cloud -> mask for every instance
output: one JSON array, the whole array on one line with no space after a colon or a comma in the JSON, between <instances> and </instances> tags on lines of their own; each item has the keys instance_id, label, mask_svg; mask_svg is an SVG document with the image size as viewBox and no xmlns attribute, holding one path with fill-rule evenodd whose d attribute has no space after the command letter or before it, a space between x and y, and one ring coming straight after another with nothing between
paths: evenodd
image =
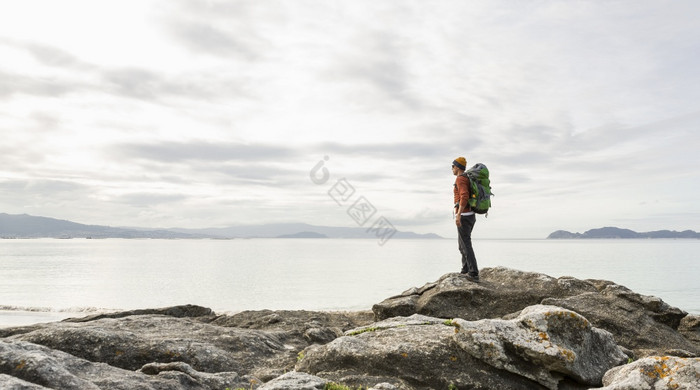
<instances>
[{"instance_id":1,"label":"cloud","mask_svg":"<svg viewBox=\"0 0 700 390\"><path fill-rule=\"evenodd\" d=\"M158 75L154 72L143 69L132 68L130 69L122 69L103 72L103 78L115 93L126 96L151 100L161 96L167 82L163 77Z\"/></svg>"},{"instance_id":2,"label":"cloud","mask_svg":"<svg viewBox=\"0 0 700 390\"><path fill-rule=\"evenodd\" d=\"M4 67L0 63L0 97L7 99L15 95L31 95L41 97L62 97L86 87L86 81L81 72L91 73L93 67L69 52L60 48L45 44L16 39L0 37L0 47L8 51L16 62L8 62L16 65ZM30 63L25 59L21 59L20 53L25 54L36 62Z\"/></svg>"},{"instance_id":3,"label":"cloud","mask_svg":"<svg viewBox=\"0 0 700 390\"><path fill-rule=\"evenodd\" d=\"M94 66L80 59L72 53L57 47L47 45L34 42L28 42L16 41L12 43L15 47L25 49L38 61L42 64L51 67L64 69L85 70L91 70Z\"/></svg>"},{"instance_id":4,"label":"cloud","mask_svg":"<svg viewBox=\"0 0 700 390\"><path fill-rule=\"evenodd\" d=\"M320 151L325 151L330 154L338 154L346 156L363 156L380 158L384 160L390 160L395 159L399 160L420 159L426 160L441 159L447 159L451 158L445 154L446 150L451 153L452 149L450 146L438 143L414 142L399 142L389 143L374 143L344 144L329 142L320 144L314 147ZM475 140L472 147L478 147L481 141Z\"/></svg>"},{"instance_id":5,"label":"cloud","mask_svg":"<svg viewBox=\"0 0 700 390\"><path fill-rule=\"evenodd\" d=\"M339 163L350 165L365 162L376 171L373 161L384 161L396 166L418 164L415 168L420 172L422 167L430 169L431 165L443 160L445 166L455 157L451 153L452 148L446 145L411 142L344 144L333 142L306 145L305 152L296 147L288 147L277 144L214 142L199 140L183 142L162 142L132 143L120 144L109 147L109 152L126 159L146 160L161 163L184 163L213 165L217 164L230 172L244 174L243 170L252 166L289 167L294 167L293 171L309 170L316 162L307 161L308 167L301 162L315 154L320 158L326 155L333 161L328 164Z\"/></svg>"},{"instance_id":6,"label":"cloud","mask_svg":"<svg viewBox=\"0 0 700 390\"><path fill-rule=\"evenodd\" d=\"M187 191L220 193L226 188L235 188L236 193L243 193L248 190L272 186L279 190L286 188L297 188L308 184L308 171L314 165L300 163L299 150L280 146L259 144L217 143L205 141L191 141L189 142L137 143L115 145L108 148L107 152L122 160L132 167L132 177L125 179L135 182L145 175L151 178L150 181L160 182L168 186L176 186L170 191ZM161 172L161 176L152 176L155 171Z\"/></svg>"},{"instance_id":7,"label":"cloud","mask_svg":"<svg viewBox=\"0 0 700 390\"><path fill-rule=\"evenodd\" d=\"M222 165L218 164L198 167L201 172L219 173L224 175L228 178L223 183L230 184L238 184L242 183L255 185L270 186L279 189L286 187L299 187L300 183L307 184L306 180L308 176L306 168L292 169L283 168L273 162L263 162L253 163L249 162L246 164L230 164Z\"/></svg>"},{"instance_id":8,"label":"cloud","mask_svg":"<svg viewBox=\"0 0 700 390\"><path fill-rule=\"evenodd\" d=\"M406 67L408 62L402 38L387 31L371 31L371 32L350 37L347 45L340 45L341 50L334 48L336 52L335 57L324 72L326 76L321 79L353 86L354 94L362 94L365 105L379 104L386 106L392 103L401 103L403 109L419 110L423 105L419 96L412 93L409 71ZM352 96L354 100L360 96Z\"/></svg>"},{"instance_id":9,"label":"cloud","mask_svg":"<svg viewBox=\"0 0 700 390\"><path fill-rule=\"evenodd\" d=\"M407 213L405 211L393 212L390 217L390 222L398 226L427 226L444 223L451 225L452 220L451 219L450 210L449 206L440 209L432 208L419 208L415 211L411 211Z\"/></svg>"},{"instance_id":10,"label":"cloud","mask_svg":"<svg viewBox=\"0 0 700 390\"><path fill-rule=\"evenodd\" d=\"M206 23L192 22L182 22L180 23L174 23L170 28L174 35L179 39L191 50L197 53L214 55L215 56L231 56L250 61L258 58L260 49L260 42L250 42L240 37L234 32L229 32Z\"/></svg>"},{"instance_id":11,"label":"cloud","mask_svg":"<svg viewBox=\"0 0 700 390\"><path fill-rule=\"evenodd\" d=\"M7 179L5 180L0 180L0 199L4 205L13 207L28 208L36 207L40 208L45 207L50 204L54 207L60 207L67 204L71 204L76 205L85 200L88 193L88 187L82 184L65 180L37 179Z\"/></svg>"},{"instance_id":12,"label":"cloud","mask_svg":"<svg viewBox=\"0 0 700 390\"><path fill-rule=\"evenodd\" d=\"M212 1L205 4L195 4L184 1L173 1L174 8L164 13L159 15L159 21L169 34L193 53L208 55L215 57L230 57L245 61L254 61L261 57L269 48L262 32L264 26L270 23L265 6L258 6L253 3Z\"/></svg>"},{"instance_id":13,"label":"cloud","mask_svg":"<svg viewBox=\"0 0 700 390\"><path fill-rule=\"evenodd\" d=\"M161 206L165 204L178 203L182 202L188 199L189 197L181 194L169 193L162 193L137 192L116 196L112 198L112 202L124 203L132 207L146 208L156 205Z\"/></svg>"},{"instance_id":14,"label":"cloud","mask_svg":"<svg viewBox=\"0 0 700 390\"><path fill-rule=\"evenodd\" d=\"M181 98L191 101L216 99L225 96L235 89L235 81L229 80L216 75L192 74L179 74L172 76L166 76L152 69L133 68L103 69L99 74L100 79L111 93L130 98L142 99L148 101L164 101L169 98Z\"/></svg>"},{"instance_id":15,"label":"cloud","mask_svg":"<svg viewBox=\"0 0 700 390\"><path fill-rule=\"evenodd\" d=\"M129 158L143 159L169 163L174 162L202 161L225 162L232 162L239 161L246 162L269 161L273 162L279 159L285 159L298 154L295 150L281 146L256 144L230 143L216 143L208 141L199 141L195 140L186 142L138 143L130 143L117 145L112 148L119 154Z\"/></svg>"},{"instance_id":16,"label":"cloud","mask_svg":"<svg viewBox=\"0 0 700 390\"><path fill-rule=\"evenodd\" d=\"M3 71L0 67L0 98L9 98L17 94L58 97L79 93L95 95L103 95L163 103L169 103L167 99L178 98L190 102L218 100L235 94L237 99L245 98L252 95L247 85L249 81L242 77L222 69L200 69L192 71L166 72L156 66L148 64L127 67L99 65L88 62L69 52L49 45L6 39L0 42L19 51L28 53L40 66L31 73L21 70Z\"/></svg>"},{"instance_id":17,"label":"cloud","mask_svg":"<svg viewBox=\"0 0 700 390\"><path fill-rule=\"evenodd\" d=\"M41 78L24 76L20 74L4 72L0 70L0 98L8 99L18 94L32 95L42 97L60 97L67 94L75 89L75 85L52 77L45 77Z\"/></svg>"}]
</instances>

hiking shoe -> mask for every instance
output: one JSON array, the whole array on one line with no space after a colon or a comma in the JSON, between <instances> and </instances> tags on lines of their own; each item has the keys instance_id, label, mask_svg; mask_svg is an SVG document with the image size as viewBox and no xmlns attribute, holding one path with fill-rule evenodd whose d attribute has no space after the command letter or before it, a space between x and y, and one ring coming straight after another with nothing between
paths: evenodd
<instances>
[{"instance_id":1,"label":"hiking shoe","mask_svg":"<svg viewBox=\"0 0 700 390\"><path fill-rule=\"evenodd\" d=\"M463 275L467 278L467 280L477 283L479 283L480 279L478 275L476 276L469 275L468 273L464 273Z\"/></svg>"}]
</instances>

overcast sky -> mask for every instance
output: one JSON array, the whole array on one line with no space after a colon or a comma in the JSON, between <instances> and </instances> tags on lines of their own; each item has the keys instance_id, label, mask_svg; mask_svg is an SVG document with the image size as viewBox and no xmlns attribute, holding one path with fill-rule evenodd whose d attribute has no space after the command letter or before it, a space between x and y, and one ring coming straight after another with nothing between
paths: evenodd
<instances>
[{"instance_id":1,"label":"overcast sky","mask_svg":"<svg viewBox=\"0 0 700 390\"><path fill-rule=\"evenodd\" d=\"M555 229L582 231L603 226L616 226L639 231L700 229L700 23L700 1L683 1L326 1L211 1L157 0L81 1L0 1L0 212L46 216L89 224L150 227L207 227L284 222L353 227L359 225L347 212L357 200L376 208L366 227L382 216L400 230L456 236L451 214L453 177L449 166L456 156L465 156L469 166L480 161L489 167L495 196L489 218L478 217L475 238L544 238Z\"/></svg>"}]
</instances>

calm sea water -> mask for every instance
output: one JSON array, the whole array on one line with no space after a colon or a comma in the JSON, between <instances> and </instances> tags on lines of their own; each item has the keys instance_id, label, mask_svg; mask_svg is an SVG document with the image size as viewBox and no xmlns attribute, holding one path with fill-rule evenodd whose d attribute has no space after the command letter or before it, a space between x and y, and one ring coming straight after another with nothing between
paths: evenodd
<instances>
[{"instance_id":1,"label":"calm sea water","mask_svg":"<svg viewBox=\"0 0 700 390\"><path fill-rule=\"evenodd\" d=\"M33 240L0 240L0 326L49 321L99 310L151 308L183 304L199 304L223 313L252 309L361 310L412 287L436 280L445 273L459 271L460 263L456 240L392 240L380 247L375 240L329 239L148 240L37 239ZM556 277L569 276L612 280L642 294L658 296L668 303L691 313L700 314L700 240L475 240L474 244L480 268L502 266L543 273Z\"/></svg>"}]
</instances>

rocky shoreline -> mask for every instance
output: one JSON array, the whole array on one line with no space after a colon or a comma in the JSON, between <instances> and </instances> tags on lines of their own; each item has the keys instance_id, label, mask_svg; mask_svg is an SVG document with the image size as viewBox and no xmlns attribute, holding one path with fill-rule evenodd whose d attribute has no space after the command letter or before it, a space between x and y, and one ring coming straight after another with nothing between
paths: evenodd
<instances>
[{"instance_id":1,"label":"rocky shoreline","mask_svg":"<svg viewBox=\"0 0 700 390\"><path fill-rule=\"evenodd\" d=\"M351 312L278 311L247 311L231 315L219 315L204 307L190 305L105 314L35 325L0 329L0 389L327 389L582 389L597 388L611 390L655 388L700 389L700 316L687 314L656 297L641 295L607 280L579 280L571 277L552 278L546 275L498 267L481 270L481 283L468 282L461 274L446 274L436 281L406 291L374 305L371 310Z\"/></svg>"}]
</instances>

